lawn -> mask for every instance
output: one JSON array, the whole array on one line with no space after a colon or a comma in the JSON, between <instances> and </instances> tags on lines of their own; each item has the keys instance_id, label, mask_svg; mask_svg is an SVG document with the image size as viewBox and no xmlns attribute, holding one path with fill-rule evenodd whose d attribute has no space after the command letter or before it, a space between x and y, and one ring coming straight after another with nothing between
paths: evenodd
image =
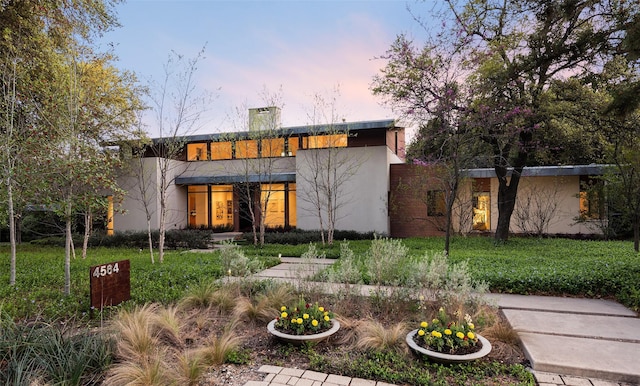
<instances>
[{"instance_id":1,"label":"lawn","mask_svg":"<svg viewBox=\"0 0 640 386\"><path fill-rule=\"evenodd\" d=\"M118 356L120 352L102 340L110 337L82 327L102 324L102 318L111 319L119 309L134 310L136 305L157 302L169 307L188 296L198 299L199 309L168 308L184 319L192 331L179 329L189 337L176 340L177 346L163 350L170 369L180 351L191 347L180 342L194 342L195 330L203 334L202 342L221 342L220 337L210 340L213 331L228 331L230 324L238 338L254 337L225 354L220 361L237 364L243 374L254 374L245 367L261 363L310 368L314 370L391 382L426 385L507 384L533 385L533 378L521 363L522 355L513 343L513 334L507 329L498 329L493 341L496 348L489 358L473 365L443 366L422 361L387 348L354 351L352 343L335 346L330 344L297 348L275 343L264 337L264 321L252 320L263 313L260 309L271 290L270 304L285 304L275 299L269 282L243 287L211 285L212 280L223 277L231 267L235 270L240 262L246 266L258 261L265 267L277 263L275 256L301 256L310 250L310 244L296 246L286 245L269 245L262 248L247 246L222 252L202 253L182 251L167 251L164 263L151 264L147 251L123 248L92 248L86 260L79 257L71 261L71 296L63 296L64 248L22 245L18 249L17 286L9 287L9 246L0 246L0 300L0 332L0 363L5 363L7 380L34 373L30 367L23 367L23 359L47 374L46 379L68 382L71 368L78 369L79 384L93 384L121 365L130 363ZM640 302L640 257L628 242L601 242L554 239L514 239L503 245L496 246L488 238L454 238L449 263L457 264L465 261L474 280L487 282L493 291L615 298L630 307L637 309ZM328 305L350 320L341 334L346 338L366 330L362 325L373 314L388 327L385 336L394 330L394 323L416 324L422 308L406 297L383 299L375 297L364 299L346 296L331 298L317 292L317 300L333 301ZM104 314L91 313L89 305L89 267L125 259L131 262L131 301ZM443 246L440 238L409 239L387 243L404 252L382 268L395 282L402 283L406 262L430 258ZM354 241L349 244L355 260L365 264L373 249L371 241ZM328 248L315 245L318 254L334 258L340 257L340 244ZM222 373L214 366L197 376L201 380L210 377L214 382ZM51 358L68 358L62 361L40 359L43 353L29 354L34 346L46 348ZM247 316L237 323L231 321L242 303ZM500 323L496 316L479 318L477 324ZM50 321L64 319L65 323L31 323L37 316ZM392 340L395 347L404 347L404 335L400 334ZM68 335L56 331L70 327L74 334ZM222 313L222 301L231 312ZM241 302L244 296L253 296L252 300ZM280 294L295 296L288 290ZM362 276L363 283L373 278ZM17 326L7 319L19 320ZM212 307L213 298L220 303Z\"/></svg>"},{"instance_id":2,"label":"lawn","mask_svg":"<svg viewBox=\"0 0 640 386\"><path fill-rule=\"evenodd\" d=\"M492 291L523 294L542 294L613 298L636 310L640 307L640 255L633 252L631 241L587 241L560 239L512 238L507 244L495 246L491 238L469 237L452 239L450 262L467 261L473 278L487 282ZM17 270L17 284L13 288L9 286L9 245L0 246L0 296L0 308L16 317L27 317L42 314L51 317L83 314L89 311L89 267L109 262L127 259L131 261L131 294L133 303L158 302L166 304L178 300L189 287L200 282L222 277L226 271L218 253L192 253L184 251L168 251L164 263L151 264L148 253L135 249L113 248L92 248L86 259L78 257L71 262L71 297L62 296L64 280L64 249L25 244L18 247ZM274 265L274 256L300 256L309 249L309 245L268 245L262 248L242 247L246 257L262 259L264 265ZM442 249L442 238L413 238L402 240L410 256L417 258ZM365 256L370 246L371 241L350 241L349 245L356 255ZM340 247L338 243L331 248L317 247L320 254L336 259L340 253Z\"/></svg>"},{"instance_id":3,"label":"lawn","mask_svg":"<svg viewBox=\"0 0 640 386\"><path fill-rule=\"evenodd\" d=\"M640 307L640 255L634 252L632 242L628 241L594 241L553 238L540 239L536 238L512 238L505 244L495 245L493 239L482 237L459 237L452 240L449 259L453 264L467 260L472 277L476 280L488 282L492 292L501 292L523 294L537 294L612 298L637 311ZM408 256L416 257L442 250L444 241L440 238L411 238L401 241L408 249ZM299 256L308 249L309 245L268 245L263 248L245 247L248 254ZM349 246L357 256L365 256L370 245L370 241L350 241ZM317 247L320 254L330 258L338 258L340 254L339 243L331 247Z\"/></svg>"}]
</instances>

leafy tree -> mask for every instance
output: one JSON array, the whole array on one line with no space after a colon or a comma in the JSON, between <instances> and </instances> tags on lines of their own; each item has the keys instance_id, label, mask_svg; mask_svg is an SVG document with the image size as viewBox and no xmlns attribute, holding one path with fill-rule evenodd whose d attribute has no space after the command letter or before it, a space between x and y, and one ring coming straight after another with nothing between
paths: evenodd
<instances>
[{"instance_id":1,"label":"leafy tree","mask_svg":"<svg viewBox=\"0 0 640 386\"><path fill-rule=\"evenodd\" d=\"M638 13L639 6L633 2L621 2L610 0L521 0L483 0L465 1L447 0L440 16L444 19L445 31L430 38L424 50L429 52L436 48L446 50L451 61L460 63L465 70L456 80L469 86L472 100L464 106L466 124L473 127L479 139L486 143L487 157L491 162L498 178L498 219L495 237L497 241L507 241L518 188L523 168L530 164L541 143L540 130L543 119L540 111L545 91L553 81L564 78L569 74L590 74L598 71L606 61L620 50L619 40ZM389 82L402 79L401 87L391 90L392 101L411 99L414 89L435 100L441 93L432 92L432 87L407 57L416 56L416 49L406 44L392 46L388 63L379 79ZM431 54L418 65L436 63Z\"/></svg>"},{"instance_id":2,"label":"leafy tree","mask_svg":"<svg viewBox=\"0 0 640 386\"><path fill-rule=\"evenodd\" d=\"M39 145L48 141L54 141L53 132L47 129L46 117L43 113L52 101L53 95L47 93L47 83L54 78L60 58L60 53L82 41L90 41L91 37L106 30L116 23L112 11L113 1L92 1L86 0L61 2L52 0L25 0L4 2L0 8L0 28L2 35L0 42L0 61L3 75L1 81L2 95L1 126L4 181L7 196L12 249L10 285L15 284L15 273L16 213L20 213L13 205L26 203L32 193L44 191L36 182L43 182L41 178L29 178L37 171L43 170L44 165L40 156L47 149ZM37 139L44 140L38 144Z\"/></svg>"}]
</instances>

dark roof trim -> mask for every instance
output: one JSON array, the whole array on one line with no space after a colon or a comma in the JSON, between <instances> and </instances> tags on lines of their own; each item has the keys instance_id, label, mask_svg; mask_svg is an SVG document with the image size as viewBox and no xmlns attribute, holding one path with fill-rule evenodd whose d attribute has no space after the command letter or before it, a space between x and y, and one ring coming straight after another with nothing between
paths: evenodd
<instances>
[{"instance_id":1,"label":"dark roof trim","mask_svg":"<svg viewBox=\"0 0 640 386\"><path fill-rule=\"evenodd\" d=\"M269 183L292 182L296 181L295 177L296 177L295 173L277 173L279 174L263 175L251 175L247 176L243 175L217 176L180 177L175 178L175 183L178 185L195 185L218 184L228 184L248 182L253 183Z\"/></svg>"},{"instance_id":2,"label":"dark roof trim","mask_svg":"<svg viewBox=\"0 0 640 386\"><path fill-rule=\"evenodd\" d=\"M385 128L384 129L404 128L404 126L400 126L396 120L391 119L387 120L364 121L356 122L350 122L320 125L313 125L286 127L281 128L278 132L279 135L288 136L300 134L320 134L328 132L355 132L365 130ZM221 141L233 139L241 139L250 138L252 133L245 131L240 132L232 132L194 135L190 136L180 137L179 140L187 143L213 141ZM168 138L154 138L153 143L160 143Z\"/></svg>"},{"instance_id":3,"label":"dark roof trim","mask_svg":"<svg viewBox=\"0 0 640 386\"><path fill-rule=\"evenodd\" d=\"M525 167L523 170L522 176L529 177L536 176L540 177L551 176L564 176L587 175L603 175L611 165L597 164L592 164L588 165L549 166ZM495 168L480 168L478 169L468 169L464 174L468 177L477 178L496 178ZM508 172L509 177L513 171L512 167Z\"/></svg>"}]
</instances>

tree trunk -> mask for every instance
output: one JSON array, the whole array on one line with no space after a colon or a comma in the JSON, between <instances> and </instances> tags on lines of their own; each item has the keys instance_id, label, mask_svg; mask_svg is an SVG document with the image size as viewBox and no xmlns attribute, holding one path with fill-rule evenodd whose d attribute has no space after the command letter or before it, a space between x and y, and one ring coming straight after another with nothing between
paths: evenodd
<instances>
[{"instance_id":1,"label":"tree trunk","mask_svg":"<svg viewBox=\"0 0 640 386\"><path fill-rule=\"evenodd\" d=\"M16 280L16 223L15 218L13 198L12 191L12 181L8 181L7 186L9 225L11 255L10 260L10 286L15 286Z\"/></svg>"},{"instance_id":2,"label":"tree trunk","mask_svg":"<svg viewBox=\"0 0 640 386\"><path fill-rule=\"evenodd\" d=\"M84 217L85 223L85 228L83 240L82 257L84 259L86 259L87 251L88 247L88 243L92 228L92 216L91 209L88 209L87 214L86 212Z\"/></svg>"},{"instance_id":3,"label":"tree trunk","mask_svg":"<svg viewBox=\"0 0 640 386\"><path fill-rule=\"evenodd\" d=\"M67 203L66 214L65 233L66 237L65 250L65 256L64 269L65 273L64 294L68 296L70 293L70 267L72 244L73 243L72 236L72 207L71 202Z\"/></svg>"},{"instance_id":4,"label":"tree trunk","mask_svg":"<svg viewBox=\"0 0 640 386\"><path fill-rule=\"evenodd\" d=\"M496 173L498 177L499 185L497 207L498 205L498 220L496 228L495 237L495 242L504 242L508 240L509 234L510 221L515 207L517 193L520 177L523 167L520 167L513 170L510 180L507 182L506 168L496 167Z\"/></svg>"},{"instance_id":5,"label":"tree trunk","mask_svg":"<svg viewBox=\"0 0 640 386\"><path fill-rule=\"evenodd\" d=\"M152 237L151 222L150 217L151 216L147 215L147 224L148 242L149 250L152 264L155 264L153 248L153 241Z\"/></svg>"},{"instance_id":6,"label":"tree trunk","mask_svg":"<svg viewBox=\"0 0 640 386\"><path fill-rule=\"evenodd\" d=\"M634 217L633 223L634 235L634 249L636 253L640 251L640 214L636 213Z\"/></svg>"}]
</instances>

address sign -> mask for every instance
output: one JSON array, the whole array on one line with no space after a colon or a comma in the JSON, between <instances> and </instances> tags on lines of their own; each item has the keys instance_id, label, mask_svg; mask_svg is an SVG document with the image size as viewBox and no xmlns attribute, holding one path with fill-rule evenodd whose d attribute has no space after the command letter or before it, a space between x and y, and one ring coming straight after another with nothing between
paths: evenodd
<instances>
[{"instance_id":1,"label":"address sign","mask_svg":"<svg viewBox=\"0 0 640 386\"><path fill-rule=\"evenodd\" d=\"M104 264L97 266L90 267L90 281L91 307L94 309L101 309L105 306L114 306L122 302L130 299L130 260L123 260L121 261Z\"/></svg>"}]
</instances>

